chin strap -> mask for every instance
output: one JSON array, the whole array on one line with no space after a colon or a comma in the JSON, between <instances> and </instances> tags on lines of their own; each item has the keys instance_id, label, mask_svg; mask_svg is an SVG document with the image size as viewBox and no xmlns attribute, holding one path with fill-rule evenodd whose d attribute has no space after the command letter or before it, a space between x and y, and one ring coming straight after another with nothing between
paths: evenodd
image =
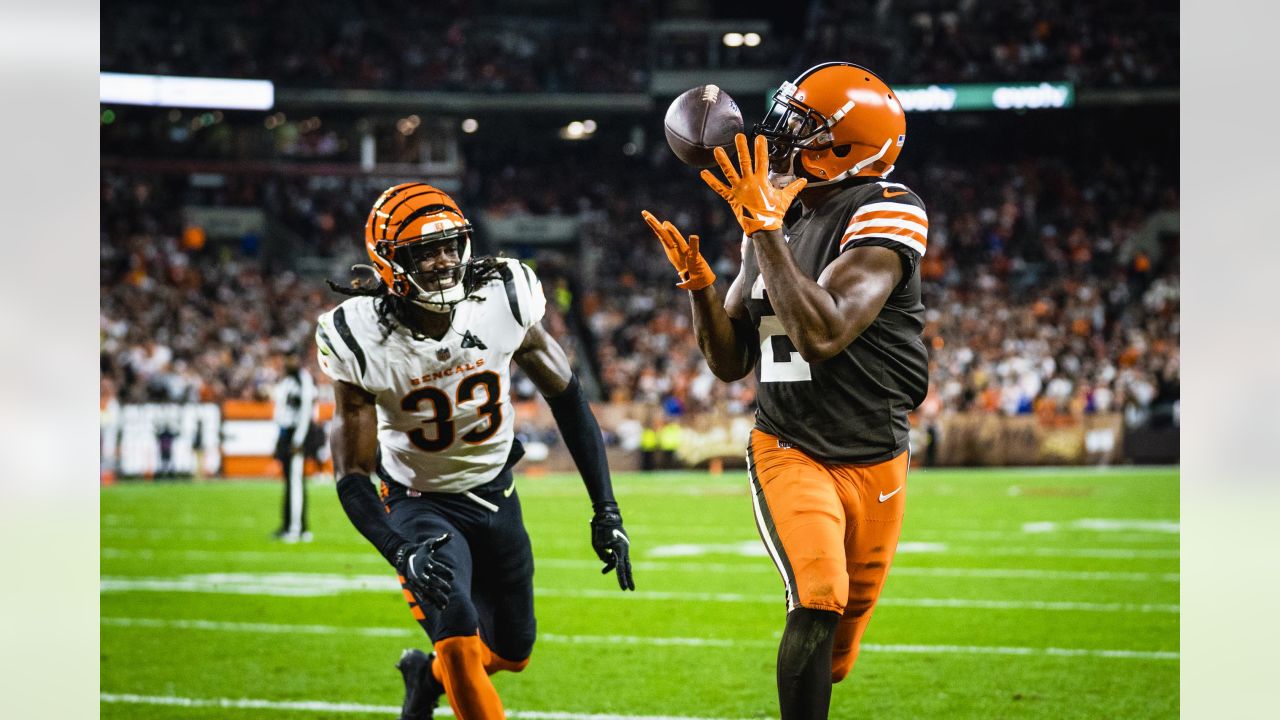
<instances>
[{"instance_id":1,"label":"chin strap","mask_svg":"<svg viewBox=\"0 0 1280 720\"><path fill-rule=\"evenodd\" d=\"M412 298L411 302L425 310L435 313L443 314L452 312L456 304L444 304L429 302L420 294Z\"/></svg>"},{"instance_id":2,"label":"chin strap","mask_svg":"<svg viewBox=\"0 0 1280 720\"><path fill-rule=\"evenodd\" d=\"M856 175L863 169L869 166L873 163L879 160L886 154L892 143L892 138L886 140L880 151L861 161L848 170L828 180L810 180L807 187L817 187L829 185L836 183ZM886 177L892 170L894 166L890 166L888 170L881 174L881 177ZM794 154L798 155L799 150ZM795 161L793 155L793 165Z\"/></svg>"}]
</instances>

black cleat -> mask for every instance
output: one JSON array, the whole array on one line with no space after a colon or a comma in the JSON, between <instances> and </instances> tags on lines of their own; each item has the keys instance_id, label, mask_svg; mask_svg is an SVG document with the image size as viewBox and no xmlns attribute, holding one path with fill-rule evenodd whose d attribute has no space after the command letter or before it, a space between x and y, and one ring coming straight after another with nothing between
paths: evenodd
<instances>
[{"instance_id":1,"label":"black cleat","mask_svg":"<svg viewBox=\"0 0 1280 720\"><path fill-rule=\"evenodd\" d=\"M429 655L418 649L405 649L396 665L402 674L405 685L405 695L400 720L431 720L440 697L444 692L444 688L435 679L431 671L432 664L435 659L434 653Z\"/></svg>"}]
</instances>

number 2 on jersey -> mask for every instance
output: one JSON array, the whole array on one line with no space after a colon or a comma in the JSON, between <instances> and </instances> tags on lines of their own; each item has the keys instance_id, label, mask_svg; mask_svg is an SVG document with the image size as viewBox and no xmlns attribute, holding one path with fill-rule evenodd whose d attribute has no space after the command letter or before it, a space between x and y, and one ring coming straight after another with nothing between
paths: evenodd
<instances>
[{"instance_id":1,"label":"number 2 on jersey","mask_svg":"<svg viewBox=\"0 0 1280 720\"><path fill-rule=\"evenodd\" d=\"M426 452L438 452L446 449L454 443L456 430L453 415L455 405L445 393L437 388L428 386L417 389L402 398L401 408L410 412L418 412L427 401L432 405L432 419L422 421L423 425L436 425L434 438L428 436L424 428L416 428L406 433L414 446ZM477 413L487 419L487 425L475 428L463 435L462 440L470 444L480 443L491 437L498 429L502 420L499 376L489 370L465 377L459 384L457 390L457 405L474 400L478 388L485 388L485 402L476 408Z\"/></svg>"},{"instance_id":2,"label":"number 2 on jersey","mask_svg":"<svg viewBox=\"0 0 1280 720\"><path fill-rule=\"evenodd\" d=\"M793 382L810 381L812 377L810 364L803 360L776 315L762 315L759 322L761 382Z\"/></svg>"},{"instance_id":3,"label":"number 2 on jersey","mask_svg":"<svg viewBox=\"0 0 1280 720\"><path fill-rule=\"evenodd\" d=\"M770 314L760 316L758 331L760 343L760 382L792 382L811 381L812 377L810 365L804 361L776 315ZM751 289L751 298L768 301L763 275L758 275Z\"/></svg>"}]
</instances>

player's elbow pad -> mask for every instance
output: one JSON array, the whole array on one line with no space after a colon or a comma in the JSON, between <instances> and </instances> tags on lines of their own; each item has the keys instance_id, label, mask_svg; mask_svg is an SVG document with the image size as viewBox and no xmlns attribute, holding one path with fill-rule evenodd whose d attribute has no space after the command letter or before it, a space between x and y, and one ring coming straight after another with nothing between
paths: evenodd
<instances>
[{"instance_id":1,"label":"player's elbow pad","mask_svg":"<svg viewBox=\"0 0 1280 720\"><path fill-rule=\"evenodd\" d=\"M386 518L386 512L373 487L369 476L361 473L348 473L337 482L337 492L343 508L351 522L362 535L394 566L396 550L407 541L388 525Z\"/></svg>"}]
</instances>

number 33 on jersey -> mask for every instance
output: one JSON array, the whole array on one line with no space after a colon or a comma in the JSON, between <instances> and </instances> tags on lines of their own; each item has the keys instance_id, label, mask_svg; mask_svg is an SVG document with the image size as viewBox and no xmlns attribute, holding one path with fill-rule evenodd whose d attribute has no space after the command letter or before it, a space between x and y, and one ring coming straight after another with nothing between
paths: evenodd
<instances>
[{"instance_id":1,"label":"number 33 on jersey","mask_svg":"<svg viewBox=\"0 0 1280 720\"><path fill-rule=\"evenodd\" d=\"M459 493L490 481L504 465L514 439L514 414L509 397L511 360L530 327L542 320L546 303L540 283L530 268L514 260L506 260L502 273L457 306L451 328L442 339L416 339L404 327L398 327L385 337L376 312L379 299L364 297L351 298L319 318L316 336L319 365L332 379L355 385L376 396L380 469L391 479L421 491Z\"/></svg>"}]
</instances>

